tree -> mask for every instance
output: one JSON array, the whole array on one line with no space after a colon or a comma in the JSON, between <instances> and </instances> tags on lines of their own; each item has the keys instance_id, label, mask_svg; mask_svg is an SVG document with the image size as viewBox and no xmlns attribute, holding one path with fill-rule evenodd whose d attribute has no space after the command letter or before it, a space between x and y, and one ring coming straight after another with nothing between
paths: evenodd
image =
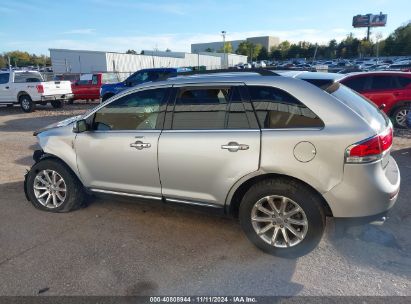
<instances>
[{"instance_id":1,"label":"tree","mask_svg":"<svg viewBox=\"0 0 411 304\"><path fill-rule=\"evenodd\" d=\"M239 45L236 51L236 54L247 56L249 55L249 49L248 42L246 41L242 41Z\"/></svg>"},{"instance_id":2,"label":"tree","mask_svg":"<svg viewBox=\"0 0 411 304\"><path fill-rule=\"evenodd\" d=\"M126 54L131 54L136 55L137 53L135 50L131 49L130 49L126 51Z\"/></svg>"},{"instance_id":3,"label":"tree","mask_svg":"<svg viewBox=\"0 0 411 304\"><path fill-rule=\"evenodd\" d=\"M262 48L262 46L261 44L257 44L249 43L249 48L251 52L251 60L256 60L260 53Z\"/></svg>"},{"instance_id":4,"label":"tree","mask_svg":"<svg viewBox=\"0 0 411 304\"><path fill-rule=\"evenodd\" d=\"M165 52L171 52L171 49L167 48Z\"/></svg>"},{"instance_id":5,"label":"tree","mask_svg":"<svg viewBox=\"0 0 411 304\"><path fill-rule=\"evenodd\" d=\"M281 58L283 59L287 58L288 52L290 48L290 42L289 42L286 40L282 42L277 47L281 54Z\"/></svg>"},{"instance_id":6,"label":"tree","mask_svg":"<svg viewBox=\"0 0 411 304\"><path fill-rule=\"evenodd\" d=\"M359 53L360 57L370 56L372 54L372 50L373 48L372 43L364 38L364 39L360 41L359 49Z\"/></svg>"},{"instance_id":7,"label":"tree","mask_svg":"<svg viewBox=\"0 0 411 304\"><path fill-rule=\"evenodd\" d=\"M224 46L221 48L219 50L220 53L233 53L233 50L231 42L225 42Z\"/></svg>"},{"instance_id":8,"label":"tree","mask_svg":"<svg viewBox=\"0 0 411 304\"><path fill-rule=\"evenodd\" d=\"M269 56L267 49L264 47L262 47L257 58L259 60L268 60Z\"/></svg>"},{"instance_id":9,"label":"tree","mask_svg":"<svg viewBox=\"0 0 411 304\"><path fill-rule=\"evenodd\" d=\"M282 59L282 55L280 50L276 47L271 47L270 54L270 59L276 60L280 60Z\"/></svg>"}]
</instances>

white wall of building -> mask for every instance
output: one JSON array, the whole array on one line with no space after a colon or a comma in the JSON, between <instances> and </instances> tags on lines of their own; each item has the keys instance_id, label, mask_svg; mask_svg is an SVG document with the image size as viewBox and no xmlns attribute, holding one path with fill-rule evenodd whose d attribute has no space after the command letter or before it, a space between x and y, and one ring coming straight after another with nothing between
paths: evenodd
<instances>
[{"instance_id":1,"label":"white wall of building","mask_svg":"<svg viewBox=\"0 0 411 304\"><path fill-rule=\"evenodd\" d=\"M233 54L207 53L196 54L180 52L157 52L153 51L152 55L137 55L120 53L78 50L50 49L50 55L54 73L77 73L106 72L117 72L122 73L133 72L144 68L175 67L189 67L204 66L208 69L217 69L223 67L231 66L240 63L245 63L247 60L246 56Z\"/></svg>"},{"instance_id":2,"label":"white wall of building","mask_svg":"<svg viewBox=\"0 0 411 304\"><path fill-rule=\"evenodd\" d=\"M50 54L52 66L55 73L88 73L94 71L106 71L107 66L105 52L88 51L78 50L80 51L75 51L59 49L50 49Z\"/></svg>"}]
</instances>

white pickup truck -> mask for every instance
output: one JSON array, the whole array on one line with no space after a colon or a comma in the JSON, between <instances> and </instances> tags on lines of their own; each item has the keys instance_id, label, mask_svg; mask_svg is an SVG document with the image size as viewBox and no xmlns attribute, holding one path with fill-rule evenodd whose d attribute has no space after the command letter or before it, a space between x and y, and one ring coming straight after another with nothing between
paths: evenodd
<instances>
[{"instance_id":1,"label":"white pickup truck","mask_svg":"<svg viewBox=\"0 0 411 304\"><path fill-rule=\"evenodd\" d=\"M70 81L44 81L42 75L36 71L28 71L10 70L8 71L0 71L0 105L12 106L14 104L19 104L24 112L32 112L35 108L36 104L46 105L50 101L52 106L55 108L59 108L63 106L64 102L73 98Z\"/></svg>"}]
</instances>

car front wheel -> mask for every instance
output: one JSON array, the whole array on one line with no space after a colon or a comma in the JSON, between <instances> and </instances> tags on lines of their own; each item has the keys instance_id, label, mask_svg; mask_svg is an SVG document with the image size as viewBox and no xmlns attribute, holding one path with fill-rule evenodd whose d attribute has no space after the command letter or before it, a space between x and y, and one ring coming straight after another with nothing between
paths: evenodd
<instances>
[{"instance_id":1,"label":"car front wheel","mask_svg":"<svg viewBox=\"0 0 411 304\"><path fill-rule=\"evenodd\" d=\"M293 258L306 254L316 247L322 236L325 226L325 216L317 195L310 189L304 185L292 180L279 178L262 181L252 186L246 193L241 203L239 213L240 222L243 229L248 238L259 248L268 253L282 257Z\"/></svg>"},{"instance_id":2,"label":"car front wheel","mask_svg":"<svg viewBox=\"0 0 411 304\"><path fill-rule=\"evenodd\" d=\"M59 161L54 159L44 159L35 164L28 173L26 189L29 199L36 208L46 211L55 212L67 212L79 208L83 203L85 196L83 187L81 183L75 175L66 165Z\"/></svg>"}]
</instances>

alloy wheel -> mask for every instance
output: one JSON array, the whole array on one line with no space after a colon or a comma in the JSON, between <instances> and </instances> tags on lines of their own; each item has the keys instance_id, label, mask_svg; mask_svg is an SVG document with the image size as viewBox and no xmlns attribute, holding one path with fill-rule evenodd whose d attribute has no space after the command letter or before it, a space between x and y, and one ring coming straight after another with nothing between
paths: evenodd
<instances>
[{"instance_id":1,"label":"alloy wheel","mask_svg":"<svg viewBox=\"0 0 411 304\"><path fill-rule=\"evenodd\" d=\"M289 198L277 195L272 195L270 196L266 196L255 203L251 211L251 221L255 232L265 242L275 247L281 248L292 247L302 242L306 235L308 230L308 221L305 213L301 207L295 202Z\"/></svg>"},{"instance_id":2,"label":"alloy wheel","mask_svg":"<svg viewBox=\"0 0 411 304\"><path fill-rule=\"evenodd\" d=\"M402 110L398 111L395 117L397 124L403 127L405 127L406 126L406 122L407 116L410 111L409 109L400 109Z\"/></svg>"},{"instance_id":3,"label":"alloy wheel","mask_svg":"<svg viewBox=\"0 0 411 304\"><path fill-rule=\"evenodd\" d=\"M35 196L39 203L45 207L52 209L57 208L63 204L66 198L67 187L64 180L60 174L53 170L43 170L38 172L35 178L33 187Z\"/></svg>"}]
</instances>

